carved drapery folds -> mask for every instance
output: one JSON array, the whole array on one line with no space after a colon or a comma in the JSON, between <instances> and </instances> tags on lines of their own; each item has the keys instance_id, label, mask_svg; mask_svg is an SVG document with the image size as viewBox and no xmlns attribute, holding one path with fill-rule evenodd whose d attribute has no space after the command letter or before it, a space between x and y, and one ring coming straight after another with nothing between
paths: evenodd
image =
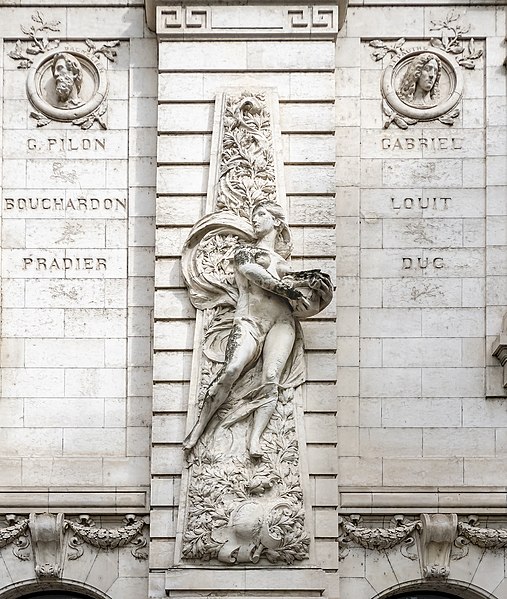
<instances>
[{"instance_id":1,"label":"carved drapery folds","mask_svg":"<svg viewBox=\"0 0 507 599\"><path fill-rule=\"evenodd\" d=\"M32 513L26 518L6 515L7 527L0 528L0 549L12 545L12 553L21 560L27 561L33 559L35 576L41 579L62 578L66 560L76 560L84 554L81 545L86 544L100 550L108 551L120 547L130 546L132 555L137 559L147 559L147 552L143 549L147 544L147 539L142 535L147 520L129 514L124 518L125 525L118 528L98 528L87 515L81 515L78 522L67 518L61 513L57 514L45 513L40 514ZM67 547L73 550L68 552Z\"/></svg>"},{"instance_id":2,"label":"carved drapery folds","mask_svg":"<svg viewBox=\"0 0 507 599\"><path fill-rule=\"evenodd\" d=\"M299 319L315 315L332 300L330 278L319 270L292 272L287 260L291 252L290 232L285 222L283 184L275 146L279 141L274 112L278 107L270 91L232 91L220 95L216 105L222 116L215 121L212 156L218 157L211 163L207 213L192 229L182 251L182 269L193 305L198 308L193 371L189 404L189 432L184 442L189 466L184 475L182 504L184 508L181 558L196 561L214 560L228 564L268 562L287 564L308 557L309 536L305 529L305 510L300 462L297 389L304 381L303 343Z\"/></svg>"},{"instance_id":3,"label":"carved drapery folds","mask_svg":"<svg viewBox=\"0 0 507 599\"><path fill-rule=\"evenodd\" d=\"M458 522L457 514L421 514L419 519L408 521L402 516L396 516L391 520L392 526L387 528L362 526L362 517L355 515L340 519L341 536L339 537L340 547L340 559L347 558L350 546L358 546L368 550L385 551L399 549L404 556L413 560L419 559L422 577L428 579L447 579L451 572L451 560L460 560L468 554L467 545L471 544L486 550L502 549L507 547L507 529L478 527L478 516L469 516L467 522ZM416 545L417 549L415 554L410 548Z\"/></svg>"}]
</instances>

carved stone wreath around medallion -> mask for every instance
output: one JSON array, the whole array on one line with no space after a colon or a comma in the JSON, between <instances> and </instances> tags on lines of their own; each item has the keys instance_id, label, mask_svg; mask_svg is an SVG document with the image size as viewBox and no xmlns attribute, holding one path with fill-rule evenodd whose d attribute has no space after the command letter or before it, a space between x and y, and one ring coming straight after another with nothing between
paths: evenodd
<instances>
[{"instance_id":1,"label":"carved stone wreath around medallion","mask_svg":"<svg viewBox=\"0 0 507 599\"><path fill-rule=\"evenodd\" d=\"M383 73L381 86L384 99L396 113L418 121L431 121L448 114L458 103L462 97L463 85L463 75L455 66L445 52L435 48L425 48L416 48L400 55L396 55ZM438 75L432 87L427 93L428 100L419 103L404 92L405 81L415 69L417 61L422 62L426 60L437 65ZM415 80L413 87L417 89L419 83Z\"/></svg>"},{"instance_id":2,"label":"carved stone wreath around medallion","mask_svg":"<svg viewBox=\"0 0 507 599\"><path fill-rule=\"evenodd\" d=\"M74 121L93 113L104 100L107 94L108 84L104 68L94 56L82 50L70 47L60 47L50 52L45 54L30 67L27 80L27 92L30 101L35 108L45 115L54 120L68 122ZM65 101L58 96L53 71L54 65L60 56L66 56L68 60L73 61L80 70L80 76L79 89L74 90L74 97Z\"/></svg>"}]
</instances>

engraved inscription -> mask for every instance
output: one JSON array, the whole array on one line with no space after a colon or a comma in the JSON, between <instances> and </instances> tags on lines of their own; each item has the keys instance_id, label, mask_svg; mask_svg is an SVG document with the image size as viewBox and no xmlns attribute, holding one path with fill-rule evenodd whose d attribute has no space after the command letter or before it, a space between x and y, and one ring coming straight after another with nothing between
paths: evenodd
<instances>
[{"instance_id":1,"label":"engraved inscription","mask_svg":"<svg viewBox=\"0 0 507 599\"><path fill-rule=\"evenodd\" d=\"M429 258L427 257L419 257L415 258L409 257L402 257L402 268L405 270L412 269L425 269L429 267L432 268L440 269L444 267L444 262L442 257Z\"/></svg>"},{"instance_id":2,"label":"engraved inscription","mask_svg":"<svg viewBox=\"0 0 507 599\"><path fill-rule=\"evenodd\" d=\"M381 141L382 150L418 150L425 149L438 151L439 150L451 150L451 151L463 149L463 138L455 137L398 137L393 139L385 137Z\"/></svg>"},{"instance_id":3,"label":"engraved inscription","mask_svg":"<svg viewBox=\"0 0 507 599\"><path fill-rule=\"evenodd\" d=\"M425 197L420 196L416 197L406 197L401 199L393 197L391 197L391 208L396 211L417 209L426 210L444 211L447 210L452 198L448 197Z\"/></svg>"},{"instance_id":4,"label":"engraved inscription","mask_svg":"<svg viewBox=\"0 0 507 599\"><path fill-rule=\"evenodd\" d=\"M105 198L83 197L72 198L52 197L17 197L15 198L4 198L3 206L5 211L35 212L40 211L82 211L87 212L101 210L113 212L126 210L127 202L126 198Z\"/></svg>"},{"instance_id":5,"label":"engraved inscription","mask_svg":"<svg viewBox=\"0 0 507 599\"><path fill-rule=\"evenodd\" d=\"M81 139L48 137L46 140L37 140L33 138L27 138L27 149L31 151L59 151L74 151L81 150L97 152L105 151L106 147L106 140L104 137L100 138L85 138Z\"/></svg>"},{"instance_id":6,"label":"engraved inscription","mask_svg":"<svg viewBox=\"0 0 507 599\"><path fill-rule=\"evenodd\" d=\"M107 269L107 262L106 258L95 258L87 257L81 258L77 257L51 258L39 257L35 258L27 257L23 257L23 270L65 271L70 270L96 270L98 271Z\"/></svg>"}]
</instances>

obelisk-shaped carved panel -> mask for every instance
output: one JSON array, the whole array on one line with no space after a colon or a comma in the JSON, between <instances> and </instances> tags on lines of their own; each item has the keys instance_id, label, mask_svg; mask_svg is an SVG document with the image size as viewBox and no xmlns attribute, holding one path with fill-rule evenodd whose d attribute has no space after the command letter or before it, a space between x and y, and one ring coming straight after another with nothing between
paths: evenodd
<instances>
[{"instance_id":1,"label":"obelisk-shaped carved panel","mask_svg":"<svg viewBox=\"0 0 507 599\"><path fill-rule=\"evenodd\" d=\"M305 470L301 454L300 387L304 381L303 337L299 321L321 312L333 298L330 276L319 270L294 271L290 266L291 236L286 221L284 188L279 160L281 142L276 117L278 110L275 94L267 90L226 90L217 96L211 163L206 215L192 227L182 252L183 273L193 305L198 309L186 436L184 442L187 464L183 481L180 508L180 534L177 552L184 563L269 564L287 565L308 559L310 547L309 523L305 517Z\"/></svg>"}]
</instances>

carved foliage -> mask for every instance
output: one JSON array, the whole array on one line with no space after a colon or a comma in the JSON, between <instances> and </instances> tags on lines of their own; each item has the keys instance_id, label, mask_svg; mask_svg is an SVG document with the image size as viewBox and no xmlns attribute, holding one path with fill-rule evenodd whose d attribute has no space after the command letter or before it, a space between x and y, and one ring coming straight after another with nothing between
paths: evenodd
<instances>
[{"instance_id":1,"label":"carved foliage","mask_svg":"<svg viewBox=\"0 0 507 599\"><path fill-rule=\"evenodd\" d=\"M65 525L72 531L74 535L69 541L69 547L75 551L69 555L69 559L74 560L82 556L83 552L81 545L84 543L100 549L108 551L118 547L123 547L127 545L135 545L130 551L134 557L142 560L147 559L148 555L144 548L147 544L146 539L142 536L142 531L146 523L143 519L138 519L132 515L125 516L125 526L116 529L100 528L96 527L93 521L89 516L84 515L80 517L81 522L77 522L70 520L65 520Z\"/></svg>"},{"instance_id":2,"label":"carved foliage","mask_svg":"<svg viewBox=\"0 0 507 599\"><path fill-rule=\"evenodd\" d=\"M8 56L18 62L18 69L29 69L27 86L29 98L35 109L29 113L37 127L43 127L55 120L69 122L86 130L95 124L106 130L107 92L107 82L104 69L99 60L101 56L109 62L114 62L117 55L116 47L120 45L120 41L116 40L96 42L89 39L75 47L64 46L59 38L50 39L50 34L60 32L60 21L48 21L40 11L36 11L31 18L33 23L28 26L21 26L22 32L30 38L30 42L17 41ZM78 80L78 95L81 88L85 89L85 96L69 105L59 101L53 92L54 85L51 85L51 63L56 55L69 57L73 61L75 72L71 76L75 75Z\"/></svg>"},{"instance_id":3,"label":"carved foliage","mask_svg":"<svg viewBox=\"0 0 507 599\"><path fill-rule=\"evenodd\" d=\"M472 544L487 549L501 549L507 547L507 529L498 529L478 527L468 523L460 522L458 525L459 534Z\"/></svg>"},{"instance_id":4,"label":"carved foliage","mask_svg":"<svg viewBox=\"0 0 507 599\"><path fill-rule=\"evenodd\" d=\"M340 522L343 532L340 541L342 545L352 543L371 550L381 550L392 549L413 535L416 531L420 530L421 522L418 520L412 522L402 523L404 519L399 519L397 525L391 528L369 528L358 526L359 518L354 519L356 523L353 521L342 518Z\"/></svg>"},{"instance_id":5,"label":"carved foliage","mask_svg":"<svg viewBox=\"0 0 507 599\"><path fill-rule=\"evenodd\" d=\"M230 456L214 453L203 444L198 446L194 452L192 464L192 479L188 494L189 509L187 527L184 537L182 555L188 559L217 560L230 564L246 562L257 563L262 557L273 563L282 562L290 564L297 560L302 560L308 557L309 536L304 529L303 493L300 485L298 447L295 431L292 393L286 393L285 401L279 401L275 413L265 431L263 442L264 456L261 464L254 463L247 457L230 458Z\"/></svg>"},{"instance_id":6,"label":"carved foliage","mask_svg":"<svg viewBox=\"0 0 507 599\"><path fill-rule=\"evenodd\" d=\"M454 124L460 113L456 106L461 98L462 90L462 78L459 67L466 69L474 69L477 61L483 54L482 49L478 48L473 38L464 42L463 37L471 28L458 23L460 15L451 11L442 21L432 21L431 30L439 32L439 37L432 37L429 42L429 46L409 49L405 45L407 40L403 37L393 43L387 43L382 40L372 40L369 44L373 49L371 55L376 62L390 56L391 61L383 73L382 84L382 110L386 118L383 128L387 128L393 123L401 129L406 129L419 122L436 120L449 126ZM432 78L423 82L422 75L427 76L433 70Z\"/></svg>"}]
</instances>

